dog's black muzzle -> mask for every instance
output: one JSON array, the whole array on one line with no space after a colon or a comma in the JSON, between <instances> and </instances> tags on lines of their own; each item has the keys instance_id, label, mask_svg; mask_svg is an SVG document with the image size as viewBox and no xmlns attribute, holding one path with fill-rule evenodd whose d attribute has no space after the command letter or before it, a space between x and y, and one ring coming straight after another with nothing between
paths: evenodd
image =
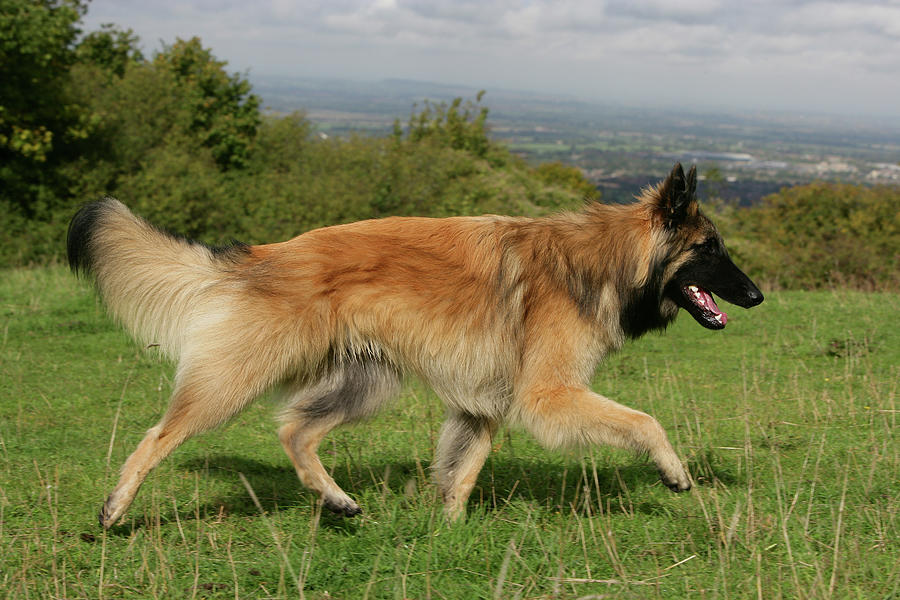
<instances>
[{"instance_id":1,"label":"dog's black muzzle","mask_svg":"<svg viewBox=\"0 0 900 600\"><path fill-rule=\"evenodd\" d=\"M728 321L727 315L719 309L713 298L713 294L728 302L744 308L749 308L760 304L764 299L763 292L725 255L690 261L681 267L667 288L667 295L688 312L702 325L710 329L723 329Z\"/></svg>"}]
</instances>

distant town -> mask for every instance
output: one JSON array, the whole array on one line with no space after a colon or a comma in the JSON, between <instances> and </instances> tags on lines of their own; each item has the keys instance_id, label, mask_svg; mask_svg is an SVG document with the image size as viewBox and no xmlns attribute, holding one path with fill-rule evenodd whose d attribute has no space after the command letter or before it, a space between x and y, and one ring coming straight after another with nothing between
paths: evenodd
<instances>
[{"instance_id":1,"label":"distant town","mask_svg":"<svg viewBox=\"0 0 900 600\"><path fill-rule=\"evenodd\" d=\"M783 187L818 180L881 185L900 185L900 121L786 113L696 112L689 110L653 109L593 104L569 98L489 89L481 103L488 108L491 134L529 162L557 161L580 167L608 201L628 201L639 189L667 173L674 161L699 165L702 193L749 205ZM424 82L396 80L363 83L333 80L250 77L256 91L270 111L281 113L303 110L322 136L358 134L389 135L397 119L403 126L413 110L421 109L426 101L439 104L457 97L474 102L479 90Z\"/></svg>"}]
</instances>

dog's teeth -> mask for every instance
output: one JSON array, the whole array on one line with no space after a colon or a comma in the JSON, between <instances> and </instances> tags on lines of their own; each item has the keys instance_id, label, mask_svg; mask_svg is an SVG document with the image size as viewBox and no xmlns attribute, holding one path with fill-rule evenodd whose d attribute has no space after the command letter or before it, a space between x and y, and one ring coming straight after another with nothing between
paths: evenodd
<instances>
[{"instance_id":1,"label":"dog's teeth","mask_svg":"<svg viewBox=\"0 0 900 600\"><path fill-rule=\"evenodd\" d=\"M694 285L690 285L692 286L689 286L689 290L695 293L699 292L698 291L698 287Z\"/></svg>"},{"instance_id":2,"label":"dog's teeth","mask_svg":"<svg viewBox=\"0 0 900 600\"><path fill-rule=\"evenodd\" d=\"M722 321L722 315L720 314L716 314L714 318L719 322L721 323Z\"/></svg>"}]
</instances>

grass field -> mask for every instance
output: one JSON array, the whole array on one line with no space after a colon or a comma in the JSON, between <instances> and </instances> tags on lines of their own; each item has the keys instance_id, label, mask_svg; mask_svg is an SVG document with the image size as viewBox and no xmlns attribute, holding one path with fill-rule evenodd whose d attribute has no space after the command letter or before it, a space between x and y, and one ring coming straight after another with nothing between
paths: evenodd
<instances>
[{"instance_id":1,"label":"grass field","mask_svg":"<svg viewBox=\"0 0 900 600\"><path fill-rule=\"evenodd\" d=\"M122 523L106 533L97 524L96 513L114 481L118 467L166 408L173 367L132 342L108 319L90 287L58 268L0 272L0 596L8 598L573 598L900 598L900 445L897 440L900 375L900 296L837 291L832 293L772 292L762 306L747 312L731 306L728 329L714 334L684 315L665 335L652 335L630 345L599 368L593 387L611 397L657 416L698 482L692 491L676 496L662 485L647 458L602 448L582 453L547 453L519 431L501 431L469 504L468 520L452 525L444 524L428 471L443 410L431 392L411 381L393 407L372 421L335 432L322 446L323 461L366 512L351 521L320 512L313 497L301 488L276 438L272 403L262 400L223 428L191 440L151 474Z\"/></svg>"}]
</instances>

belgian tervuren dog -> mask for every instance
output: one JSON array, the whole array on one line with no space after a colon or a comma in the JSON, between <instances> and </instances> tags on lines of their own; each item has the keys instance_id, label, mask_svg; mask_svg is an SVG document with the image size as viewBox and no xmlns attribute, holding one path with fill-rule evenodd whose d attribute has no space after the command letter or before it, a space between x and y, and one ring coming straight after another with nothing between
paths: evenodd
<instances>
[{"instance_id":1,"label":"belgian tervuren dog","mask_svg":"<svg viewBox=\"0 0 900 600\"><path fill-rule=\"evenodd\" d=\"M590 204L580 211L541 218L493 216L443 218L386 218L316 229L279 244L214 248L160 231L110 197L82 207L70 224L67 243L70 267L92 276L109 311L138 339L157 345L178 364L170 407L124 464L119 481L100 512L99 523L108 528L124 514L150 470L187 438L225 422L269 388L278 387L285 403L279 437L302 482L320 495L325 507L349 516L361 510L325 471L315 451L331 428L370 415L395 393L404 372L419 376L433 388L448 408L433 464L448 518L460 516L501 422L522 426L547 446L608 444L650 453L666 485L677 491L689 490L692 481L656 419L593 392L588 385L598 363L627 339L667 326L682 307L705 328L722 329L728 321L711 294L746 308L763 302L761 291L732 262L714 225L697 207L695 168L686 175L678 164L668 177L629 205Z\"/></svg>"}]
</instances>

